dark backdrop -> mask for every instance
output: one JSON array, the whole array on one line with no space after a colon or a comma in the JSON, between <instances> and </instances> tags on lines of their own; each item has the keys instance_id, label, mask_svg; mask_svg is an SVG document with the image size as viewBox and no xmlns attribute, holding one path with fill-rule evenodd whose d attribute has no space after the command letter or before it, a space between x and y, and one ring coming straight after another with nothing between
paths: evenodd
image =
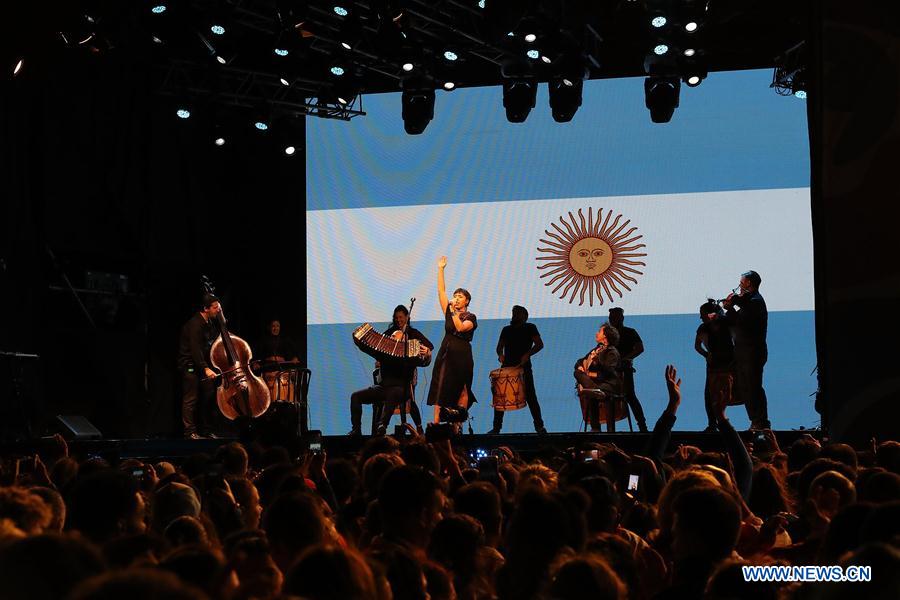
<instances>
[{"instance_id":1,"label":"dark backdrop","mask_svg":"<svg viewBox=\"0 0 900 600\"><path fill-rule=\"evenodd\" d=\"M251 341L259 336L268 317L280 316L285 332L302 345L305 316L304 156L302 147L290 158L262 134L254 138L250 121L239 122L249 135L230 136L224 147L215 147L203 104L193 104L195 115L185 122L175 117L175 104L150 92L158 75L140 57L70 51L30 61L20 76L0 83L0 170L3 201L0 249L0 349L38 353L40 366L27 365L23 390L27 406L40 429L53 414L85 414L108 437L178 432L178 391L173 369L179 329L199 303L201 272L213 278L233 331ZM118 289L116 293L71 292L69 284L76 288ZM3 407L12 401L8 376L4 377ZM124 275L128 281L102 276L97 272Z\"/></svg>"}]
</instances>

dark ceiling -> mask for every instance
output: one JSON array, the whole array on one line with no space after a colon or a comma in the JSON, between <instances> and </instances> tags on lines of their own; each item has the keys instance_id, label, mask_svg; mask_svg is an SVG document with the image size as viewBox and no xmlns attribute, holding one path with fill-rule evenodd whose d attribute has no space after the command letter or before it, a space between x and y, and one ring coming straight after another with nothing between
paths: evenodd
<instances>
[{"instance_id":1,"label":"dark ceiling","mask_svg":"<svg viewBox=\"0 0 900 600\"><path fill-rule=\"evenodd\" d=\"M563 77L607 78L655 74L685 78L687 71L705 72L773 67L785 53L807 39L809 4L774 0L672 0L451 0L447 1L389 0L309 2L286 0L100 0L16 6L2 25L9 50L3 55L4 69L11 69L24 56L27 67L66 52L86 52L101 60L110 55L145 66L154 74L153 89L162 95L199 97L214 103L251 108L263 105L287 112L345 119L357 114L352 98L358 93L380 93L409 88L442 88L449 80L457 87L500 85L511 77L529 77L541 82ZM658 15L667 18L664 25L656 29L650 23ZM657 57L652 50L663 44L669 51ZM688 34L685 24L695 20L697 29ZM683 55L687 47L694 50L692 58Z\"/></svg>"}]
</instances>

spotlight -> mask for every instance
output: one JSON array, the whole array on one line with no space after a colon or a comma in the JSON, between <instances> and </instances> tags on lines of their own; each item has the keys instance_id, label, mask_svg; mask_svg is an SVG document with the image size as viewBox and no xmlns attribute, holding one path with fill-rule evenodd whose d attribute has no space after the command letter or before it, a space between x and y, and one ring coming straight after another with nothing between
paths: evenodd
<instances>
[{"instance_id":1,"label":"spotlight","mask_svg":"<svg viewBox=\"0 0 900 600\"><path fill-rule=\"evenodd\" d=\"M254 127L258 130L260 131L264 131L268 130L269 127L267 122L262 120L259 120L254 123Z\"/></svg>"},{"instance_id":2,"label":"spotlight","mask_svg":"<svg viewBox=\"0 0 900 600\"><path fill-rule=\"evenodd\" d=\"M485 0L479 0L477 4L479 8L484 9L485 7Z\"/></svg>"},{"instance_id":3,"label":"spotlight","mask_svg":"<svg viewBox=\"0 0 900 600\"><path fill-rule=\"evenodd\" d=\"M345 41L341 42L341 46L346 50L350 50L352 49L352 45L348 42Z\"/></svg>"},{"instance_id":4,"label":"spotlight","mask_svg":"<svg viewBox=\"0 0 900 600\"><path fill-rule=\"evenodd\" d=\"M537 38L536 34L532 33L529 33L524 36L525 41L529 43L531 43L535 42Z\"/></svg>"},{"instance_id":5,"label":"spotlight","mask_svg":"<svg viewBox=\"0 0 900 600\"><path fill-rule=\"evenodd\" d=\"M458 55L454 52L448 50L443 53L444 58L449 61L455 61L458 59Z\"/></svg>"},{"instance_id":6,"label":"spotlight","mask_svg":"<svg viewBox=\"0 0 900 600\"><path fill-rule=\"evenodd\" d=\"M16 63L13 69L13 76L17 76L21 71L24 66L24 58L20 58Z\"/></svg>"},{"instance_id":7,"label":"spotlight","mask_svg":"<svg viewBox=\"0 0 900 600\"><path fill-rule=\"evenodd\" d=\"M664 44L659 44L654 47L654 53L659 56L665 55L668 51L669 49L668 45Z\"/></svg>"},{"instance_id":8,"label":"spotlight","mask_svg":"<svg viewBox=\"0 0 900 600\"><path fill-rule=\"evenodd\" d=\"M541 55L541 61L545 63L546 64L550 64L552 63L552 59L549 56L545 55Z\"/></svg>"},{"instance_id":9,"label":"spotlight","mask_svg":"<svg viewBox=\"0 0 900 600\"><path fill-rule=\"evenodd\" d=\"M176 116L181 119L188 119L191 115L191 111L186 108L180 108L176 110Z\"/></svg>"},{"instance_id":10,"label":"spotlight","mask_svg":"<svg viewBox=\"0 0 900 600\"><path fill-rule=\"evenodd\" d=\"M288 87L290 86L290 82L285 78L284 77L280 77L279 80L280 83L284 86Z\"/></svg>"},{"instance_id":11,"label":"spotlight","mask_svg":"<svg viewBox=\"0 0 900 600\"><path fill-rule=\"evenodd\" d=\"M690 87L697 87L706 78L707 74L706 69L697 64L692 61L692 62L684 67L682 72L683 78L683 82Z\"/></svg>"},{"instance_id":12,"label":"spotlight","mask_svg":"<svg viewBox=\"0 0 900 600\"><path fill-rule=\"evenodd\" d=\"M680 80L673 77L647 77L644 82L646 107L650 110L651 120L655 123L664 123L669 122L679 104Z\"/></svg>"},{"instance_id":13,"label":"spotlight","mask_svg":"<svg viewBox=\"0 0 900 600\"><path fill-rule=\"evenodd\" d=\"M224 35L225 31L225 29L222 25L216 24L215 24L210 27L210 30L213 34L218 35Z\"/></svg>"},{"instance_id":14,"label":"spotlight","mask_svg":"<svg viewBox=\"0 0 900 600\"><path fill-rule=\"evenodd\" d=\"M226 142L225 138L223 137L218 137L214 140L214 144L219 147L224 146Z\"/></svg>"},{"instance_id":15,"label":"spotlight","mask_svg":"<svg viewBox=\"0 0 900 600\"><path fill-rule=\"evenodd\" d=\"M404 128L407 134L416 135L423 133L429 122L433 119L434 113L435 94L433 89L404 89L402 93L402 117L404 124Z\"/></svg>"},{"instance_id":16,"label":"spotlight","mask_svg":"<svg viewBox=\"0 0 900 600\"><path fill-rule=\"evenodd\" d=\"M151 12L154 14L161 14L165 12L167 8L165 4L158 4L160 5L156 5L151 8Z\"/></svg>"},{"instance_id":17,"label":"spotlight","mask_svg":"<svg viewBox=\"0 0 900 600\"><path fill-rule=\"evenodd\" d=\"M452 91L456 88L456 84L452 81L448 81L443 84L443 88L448 91Z\"/></svg>"},{"instance_id":18,"label":"spotlight","mask_svg":"<svg viewBox=\"0 0 900 600\"><path fill-rule=\"evenodd\" d=\"M695 21L690 21L685 24L684 28L686 32L691 33L695 32L698 28L698 23Z\"/></svg>"},{"instance_id":19,"label":"spotlight","mask_svg":"<svg viewBox=\"0 0 900 600\"><path fill-rule=\"evenodd\" d=\"M687 48L683 51L683 55L686 57L692 57L696 54L696 50L693 48Z\"/></svg>"},{"instance_id":20,"label":"spotlight","mask_svg":"<svg viewBox=\"0 0 900 600\"><path fill-rule=\"evenodd\" d=\"M332 66L330 69L331 74L339 77L344 75L345 71L343 67L339 66Z\"/></svg>"},{"instance_id":21,"label":"spotlight","mask_svg":"<svg viewBox=\"0 0 900 600\"><path fill-rule=\"evenodd\" d=\"M802 68L795 72L791 80L790 87L791 93L798 99L807 99L807 85L806 70Z\"/></svg>"},{"instance_id":22,"label":"spotlight","mask_svg":"<svg viewBox=\"0 0 900 600\"><path fill-rule=\"evenodd\" d=\"M526 56L531 59L535 60L539 58L541 53L537 50L535 49L531 49L526 52Z\"/></svg>"},{"instance_id":23,"label":"spotlight","mask_svg":"<svg viewBox=\"0 0 900 600\"><path fill-rule=\"evenodd\" d=\"M345 7L338 5L334 5L333 8L334 13L341 17L346 17L349 13L349 12Z\"/></svg>"},{"instance_id":24,"label":"spotlight","mask_svg":"<svg viewBox=\"0 0 900 600\"><path fill-rule=\"evenodd\" d=\"M275 48L274 50L274 54L280 57L283 57L288 56L289 52L287 49L283 48Z\"/></svg>"},{"instance_id":25,"label":"spotlight","mask_svg":"<svg viewBox=\"0 0 900 600\"><path fill-rule=\"evenodd\" d=\"M525 121L531 110L536 105L537 81L533 79L522 79L508 79L503 81L503 104L506 111L507 120L512 123L521 123Z\"/></svg>"},{"instance_id":26,"label":"spotlight","mask_svg":"<svg viewBox=\"0 0 900 600\"><path fill-rule=\"evenodd\" d=\"M284 153L289 156L295 155L294 154L296 150L295 146L291 145L284 147Z\"/></svg>"},{"instance_id":27,"label":"spotlight","mask_svg":"<svg viewBox=\"0 0 900 600\"><path fill-rule=\"evenodd\" d=\"M216 55L216 61L220 64L225 65L227 62L225 58L220 55Z\"/></svg>"},{"instance_id":28,"label":"spotlight","mask_svg":"<svg viewBox=\"0 0 900 600\"><path fill-rule=\"evenodd\" d=\"M582 103L583 80L579 79L574 80L567 78L554 78L549 83L549 102L553 118L557 122L563 123L571 121L578 109Z\"/></svg>"},{"instance_id":29,"label":"spotlight","mask_svg":"<svg viewBox=\"0 0 900 600\"><path fill-rule=\"evenodd\" d=\"M667 22L666 16L658 15L653 17L651 21L651 25L655 28L661 28L665 26Z\"/></svg>"},{"instance_id":30,"label":"spotlight","mask_svg":"<svg viewBox=\"0 0 900 600\"><path fill-rule=\"evenodd\" d=\"M410 72L412 71L414 67L413 63L409 62L405 62L402 66L402 70L406 72Z\"/></svg>"}]
</instances>

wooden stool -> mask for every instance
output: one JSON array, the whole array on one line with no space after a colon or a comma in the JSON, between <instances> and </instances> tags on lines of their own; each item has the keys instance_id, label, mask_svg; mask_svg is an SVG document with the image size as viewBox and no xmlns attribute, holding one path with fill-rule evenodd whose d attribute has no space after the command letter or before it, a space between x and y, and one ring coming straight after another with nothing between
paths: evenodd
<instances>
[{"instance_id":1,"label":"wooden stool","mask_svg":"<svg viewBox=\"0 0 900 600\"><path fill-rule=\"evenodd\" d=\"M629 409L624 394L610 393L597 389L579 389L578 393L581 406L584 424L584 430L587 431L590 424L590 409L593 403L599 403L598 420L601 423L605 421L607 425L607 433L614 433L616 421L628 418L629 430L633 432L633 426Z\"/></svg>"}]
</instances>

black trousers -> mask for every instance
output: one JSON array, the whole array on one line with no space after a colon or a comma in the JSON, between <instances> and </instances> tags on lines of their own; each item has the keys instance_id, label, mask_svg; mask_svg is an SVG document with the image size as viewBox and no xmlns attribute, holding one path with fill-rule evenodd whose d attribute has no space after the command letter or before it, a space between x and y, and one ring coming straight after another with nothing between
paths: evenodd
<instances>
[{"instance_id":1,"label":"black trousers","mask_svg":"<svg viewBox=\"0 0 900 600\"><path fill-rule=\"evenodd\" d=\"M215 390L215 380L202 381L198 373L192 370L182 370L182 411L183 433L187 435L198 433L198 429L204 432L211 430L214 425L213 410Z\"/></svg>"},{"instance_id":2,"label":"black trousers","mask_svg":"<svg viewBox=\"0 0 900 600\"><path fill-rule=\"evenodd\" d=\"M752 427L758 429L767 429L771 427L767 412L767 399L763 384L763 372L767 357L767 351L763 349L748 349L735 347L735 391L738 399L744 403Z\"/></svg>"},{"instance_id":3,"label":"black trousers","mask_svg":"<svg viewBox=\"0 0 900 600\"><path fill-rule=\"evenodd\" d=\"M577 383L581 385L583 389L600 389L608 393L608 390L602 387L584 372L576 369L573 373ZM600 404L599 400L590 403L588 407L588 412L589 422L592 431L600 431L600 425L599 414ZM611 427L610 431L614 431L614 422Z\"/></svg>"},{"instance_id":4,"label":"black trousers","mask_svg":"<svg viewBox=\"0 0 900 600\"><path fill-rule=\"evenodd\" d=\"M646 430L646 421L642 406L635 393L634 372L633 368L625 368L622 370L623 380L623 392L626 402L635 418L640 430Z\"/></svg>"},{"instance_id":5,"label":"black trousers","mask_svg":"<svg viewBox=\"0 0 900 600\"><path fill-rule=\"evenodd\" d=\"M376 385L351 393L351 426L353 430L361 430L362 404L373 404L373 435L379 429L386 430L395 409L410 396L408 386L386 386ZM420 413L415 402L410 402L410 414L415 424L420 428L422 423ZM405 423L405 413L401 413L401 420Z\"/></svg>"},{"instance_id":6,"label":"black trousers","mask_svg":"<svg viewBox=\"0 0 900 600\"><path fill-rule=\"evenodd\" d=\"M533 372L529 365L523 368L523 376L525 387L525 398L532 417L535 430L538 430L544 427L540 406L536 394L536 390L533 377ZM502 427L505 411L494 410L493 426L494 430L499 431Z\"/></svg>"}]
</instances>

